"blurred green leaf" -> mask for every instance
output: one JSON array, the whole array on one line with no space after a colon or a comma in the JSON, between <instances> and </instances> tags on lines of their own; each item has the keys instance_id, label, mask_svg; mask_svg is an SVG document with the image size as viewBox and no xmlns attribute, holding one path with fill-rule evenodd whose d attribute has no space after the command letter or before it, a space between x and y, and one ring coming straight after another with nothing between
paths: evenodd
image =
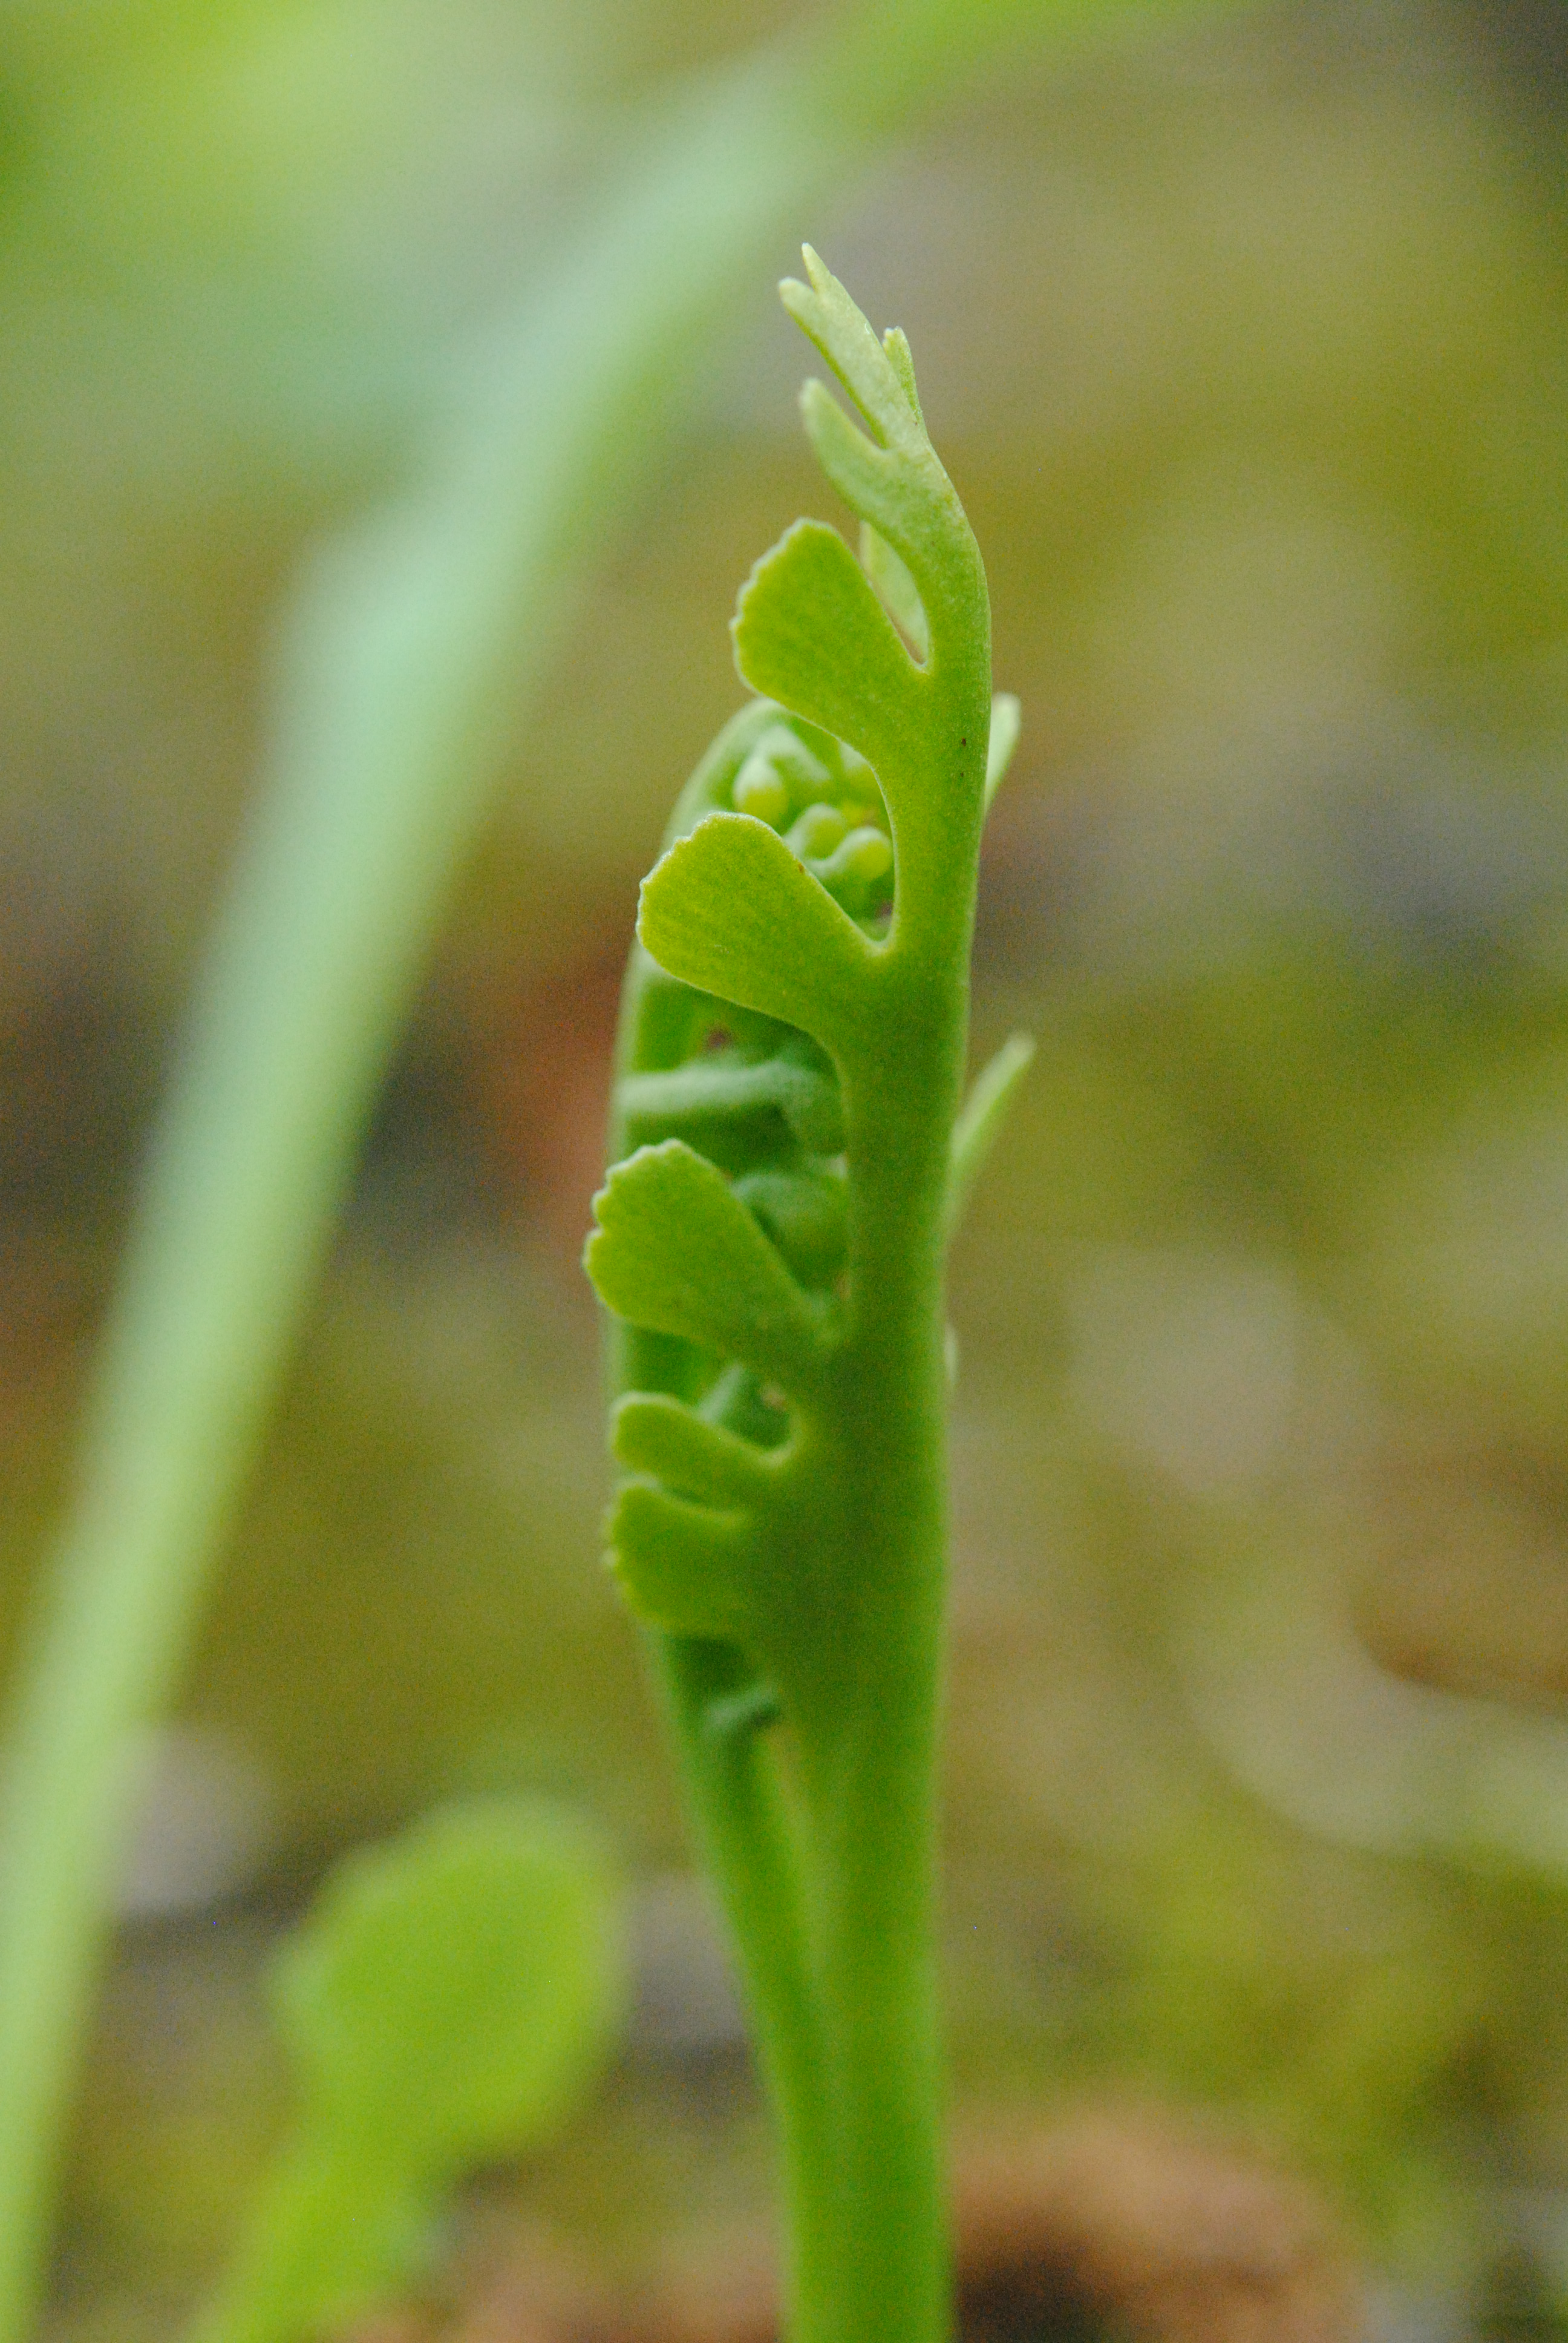
<instances>
[{"instance_id":1,"label":"blurred green leaf","mask_svg":"<svg viewBox=\"0 0 1568 2343\"><path fill-rule=\"evenodd\" d=\"M353 1855L336 1871L276 1970L277 2006L302 2092L297 2124L258 2205L225 2291L201 2330L210 2343L280 2343L362 2308L406 2275L441 2190L469 2167L529 2147L572 2109L611 2044L627 2002L618 1895L598 1839L559 1812L531 1804L494 1801L457 1807L427 1818L394 1842Z\"/></svg>"},{"instance_id":2,"label":"blurred green leaf","mask_svg":"<svg viewBox=\"0 0 1568 2343\"><path fill-rule=\"evenodd\" d=\"M585 1829L546 1809L498 1802L456 1809L427 1820L392 1844L353 1855L336 1872L276 1972L277 2009L303 2083L306 2124L374 2157L430 2173L525 2147L568 2107L602 2056L622 2009L624 1988L614 1886L599 1843Z\"/></svg>"}]
</instances>

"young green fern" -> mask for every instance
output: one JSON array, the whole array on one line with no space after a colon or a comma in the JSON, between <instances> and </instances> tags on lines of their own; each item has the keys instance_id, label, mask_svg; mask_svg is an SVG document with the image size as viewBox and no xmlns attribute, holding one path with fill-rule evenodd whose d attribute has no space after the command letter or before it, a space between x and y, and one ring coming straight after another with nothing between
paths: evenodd
<instances>
[{"instance_id":1,"label":"young green fern","mask_svg":"<svg viewBox=\"0 0 1568 2343\"><path fill-rule=\"evenodd\" d=\"M760 698L728 726L683 792L643 900L623 1006L608 1172L586 1264L617 1328L612 1446L623 1476L608 1525L615 1574L652 1634L701 1835L738 1942L763 2065L779 2115L791 2231L791 2314L796 2343L935 2343L949 2328L934 1941L935 1792L946 1560L944 1253L956 1215L1030 1051L1015 1039L960 1107L978 853L985 808L1017 734L1016 702L991 699L985 572L960 505L925 432L905 337L880 339L809 248L809 286L787 281L781 297L849 395L859 423L816 381L802 395L806 428L826 473L862 521L861 560L824 524L799 521L751 574L733 623L738 668Z\"/></svg>"}]
</instances>

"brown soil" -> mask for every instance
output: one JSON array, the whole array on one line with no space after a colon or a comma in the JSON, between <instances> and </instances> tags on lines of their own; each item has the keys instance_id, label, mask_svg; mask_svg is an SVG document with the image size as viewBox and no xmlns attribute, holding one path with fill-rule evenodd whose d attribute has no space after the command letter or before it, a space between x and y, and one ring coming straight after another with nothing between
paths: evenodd
<instances>
[{"instance_id":1,"label":"brown soil","mask_svg":"<svg viewBox=\"0 0 1568 2343\"><path fill-rule=\"evenodd\" d=\"M1301 2183L1158 2112L1095 2108L1046 2128L990 2135L960 2151L957 2188L960 2343L1087 2343L1106 2336L1134 2343L1355 2343L1363 2328L1352 2265L1321 2202ZM749 2230L649 2275L632 2299L597 2287L548 2249L513 2236L479 2258L453 2300L438 2309L379 2323L357 2343L777 2343L774 2278L765 2240Z\"/></svg>"},{"instance_id":2,"label":"brown soil","mask_svg":"<svg viewBox=\"0 0 1568 2343\"><path fill-rule=\"evenodd\" d=\"M1351 2343L1362 2325L1351 2264L1322 2203L1302 2184L1161 2114L1121 2109L1088 2111L1052 2128L974 2146L959 2159L960 2328L965 2343L1040 2343L1046 2338L1114 2331L1164 2343Z\"/></svg>"}]
</instances>

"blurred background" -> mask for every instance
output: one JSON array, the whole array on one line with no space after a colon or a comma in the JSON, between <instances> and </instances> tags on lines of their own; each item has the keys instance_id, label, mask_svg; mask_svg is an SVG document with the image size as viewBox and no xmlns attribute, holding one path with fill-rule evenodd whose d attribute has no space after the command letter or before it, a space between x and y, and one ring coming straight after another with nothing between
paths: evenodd
<instances>
[{"instance_id":1,"label":"blurred background","mask_svg":"<svg viewBox=\"0 0 1568 2343\"><path fill-rule=\"evenodd\" d=\"M957 1251L957 1538L947 1932L958 2105L965 2124L1117 2094L1205 2112L1311 2178L1358 2244L1387 2335L1549 2334L1568 2289L1568 12L1559 0L1298 0L1007 67L799 224L876 320L909 329L930 423L989 559L1000 683L1024 700L1024 740L987 840L978 951L977 1050L1026 1024L1041 1054ZM544 1787L600 1818L635 1880L640 1993L628 2058L570 2137L509 2187L554 2232L613 2262L766 2203L767 2143L634 1640L598 1562L603 1467L594 1312L576 1262L599 1164L609 1037L637 890L678 785L739 698L724 623L749 564L801 509L836 517L794 419L804 351L761 281L739 307L648 495L627 506L459 894L377 1109L348 1216L228 1555L176 1729L159 1745L72 2160L58 2334L151 2338L212 2274L284 2102L257 1978L276 1931L331 1855L456 1791ZM396 486L458 356L583 212L611 158L685 77L789 22L789 1L10 0L0 38L0 1644L7 1653L65 1489L83 1383L183 1008L259 766L276 611L307 548Z\"/></svg>"}]
</instances>

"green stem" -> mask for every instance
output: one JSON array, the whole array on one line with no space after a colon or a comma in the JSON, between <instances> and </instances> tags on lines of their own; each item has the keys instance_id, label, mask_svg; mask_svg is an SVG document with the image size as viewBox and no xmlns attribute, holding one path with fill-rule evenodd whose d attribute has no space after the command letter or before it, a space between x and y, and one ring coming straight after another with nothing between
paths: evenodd
<instances>
[{"instance_id":1,"label":"green stem","mask_svg":"<svg viewBox=\"0 0 1568 2343\"><path fill-rule=\"evenodd\" d=\"M276 2343L290 2336L322 2332L364 2313L389 2290L389 2275L407 2267L417 2252L425 2225L428 2194L402 2176L373 2169L362 2150L341 2155L300 2147L281 2161L252 2211L249 2227L218 2298L199 2321L187 2343Z\"/></svg>"},{"instance_id":2,"label":"green stem","mask_svg":"<svg viewBox=\"0 0 1568 2343\"><path fill-rule=\"evenodd\" d=\"M839 2291L835 2217L836 2129L812 1967L809 1922L798 1830L781 1791L769 1735L744 1725L715 1730L715 1705L749 1676L734 1648L659 1634L656 1640L705 1864L716 1884L739 1960L754 2046L776 2119L783 2196L792 2213L788 2230L788 2328L799 2343L827 2343L834 2332Z\"/></svg>"},{"instance_id":3,"label":"green stem","mask_svg":"<svg viewBox=\"0 0 1568 2343\"><path fill-rule=\"evenodd\" d=\"M838 2343L896 2335L910 2343L940 2343L950 2325L940 2122L942 2091L935 1945L937 1765L947 1567L946 1409L940 1222L946 1151L934 1143L951 1121L962 1060L966 989L961 980L934 1004L923 1047L892 1051L885 1084L851 1088L849 1151L865 1202L856 1326L842 1361L839 1389L850 1503L846 1546L859 1603L843 1636L848 1664L837 1728L825 1716L809 1738L825 1755L808 1773L813 1845L826 1913L820 1967L832 2052L846 2231Z\"/></svg>"}]
</instances>

